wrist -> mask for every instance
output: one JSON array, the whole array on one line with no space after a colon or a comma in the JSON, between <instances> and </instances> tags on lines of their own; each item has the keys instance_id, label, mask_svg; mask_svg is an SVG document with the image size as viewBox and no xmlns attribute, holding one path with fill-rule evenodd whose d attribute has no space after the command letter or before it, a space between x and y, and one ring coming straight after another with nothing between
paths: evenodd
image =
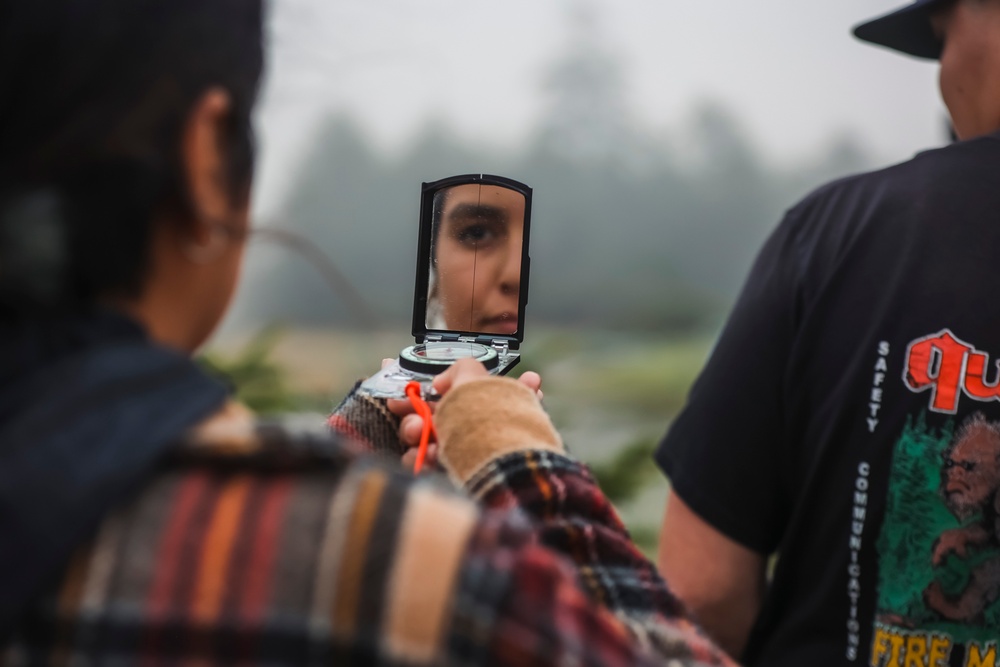
<instances>
[{"instance_id":1,"label":"wrist","mask_svg":"<svg viewBox=\"0 0 1000 667\"><path fill-rule=\"evenodd\" d=\"M562 441L533 391L511 378L491 377L466 383L448 392L438 406L435 422L439 440L439 461L455 482L463 485L481 469L500 457L519 451L542 450L564 453Z\"/></svg>"}]
</instances>

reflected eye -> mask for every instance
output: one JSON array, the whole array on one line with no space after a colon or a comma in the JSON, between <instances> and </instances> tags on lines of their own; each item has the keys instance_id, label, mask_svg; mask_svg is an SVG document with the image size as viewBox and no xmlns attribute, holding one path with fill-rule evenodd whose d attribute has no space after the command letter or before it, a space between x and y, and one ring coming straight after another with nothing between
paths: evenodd
<instances>
[{"instance_id":1,"label":"reflected eye","mask_svg":"<svg viewBox=\"0 0 1000 667\"><path fill-rule=\"evenodd\" d=\"M463 245L470 249L485 249L496 243L502 236L504 230L501 225L495 223L478 221L471 221L457 224L453 232L453 238Z\"/></svg>"}]
</instances>

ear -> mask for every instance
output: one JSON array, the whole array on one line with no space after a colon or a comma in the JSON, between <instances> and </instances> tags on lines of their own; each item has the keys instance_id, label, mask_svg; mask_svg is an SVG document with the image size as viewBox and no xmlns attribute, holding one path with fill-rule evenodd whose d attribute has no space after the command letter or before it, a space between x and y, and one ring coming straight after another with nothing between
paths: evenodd
<instances>
[{"instance_id":1,"label":"ear","mask_svg":"<svg viewBox=\"0 0 1000 667\"><path fill-rule=\"evenodd\" d=\"M196 243L208 243L215 231L218 221L227 219L232 207L226 172L226 158L223 151L227 141L227 128L232 106L229 94L221 88L211 88L198 99L188 116L182 135L182 166L187 188L188 201L193 219L192 232Z\"/></svg>"}]
</instances>

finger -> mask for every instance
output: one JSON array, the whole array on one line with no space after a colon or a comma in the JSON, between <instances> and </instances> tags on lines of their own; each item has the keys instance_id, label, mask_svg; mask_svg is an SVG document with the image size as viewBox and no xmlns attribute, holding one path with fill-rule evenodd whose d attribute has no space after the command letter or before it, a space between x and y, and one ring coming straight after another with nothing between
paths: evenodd
<instances>
[{"instance_id":1,"label":"finger","mask_svg":"<svg viewBox=\"0 0 1000 667\"><path fill-rule=\"evenodd\" d=\"M388 365L392 364L395 360L391 358L384 358L381 362L381 369L385 369Z\"/></svg>"},{"instance_id":2,"label":"finger","mask_svg":"<svg viewBox=\"0 0 1000 667\"><path fill-rule=\"evenodd\" d=\"M439 396L442 396L450 390L454 380L455 367L457 364L450 367L442 373L436 376L432 382L432 387Z\"/></svg>"},{"instance_id":3,"label":"finger","mask_svg":"<svg viewBox=\"0 0 1000 667\"><path fill-rule=\"evenodd\" d=\"M400 425L399 432L400 441L408 447L414 448L419 445L423 427L423 418L417 414L412 414L403 418Z\"/></svg>"},{"instance_id":4,"label":"finger","mask_svg":"<svg viewBox=\"0 0 1000 667\"><path fill-rule=\"evenodd\" d=\"M401 465L409 470L413 470L418 456L418 448L411 448L401 458ZM432 443L428 447L427 454L423 464L425 470L430 467L437 467L437 461L438 445Z\"/></svg>"},{"instance_id":5,"label":"finger","mask_svg":"<svg viewBox=\"0 0 1000 667\"><path fill-rule=\"evenodd\" d=\"M401 463L404 468L411 470L414 468L416 460L418 453L417 449L409 449L401 458Z\"/></svg>"},{"instance_id":6,"label":"finger","mask_svg":"<svg viewBox=\"0 0 1000 667\"><path fill-rule=\"evenodd\" d=\"M399 417L404 417L410 414L414 414L415 410L410 401L403 399L389 399L387 402L387 406L390 412Z\"/></svg>"},{"instance_id":7,"label":"finger","mask_svg":"<svg viewBox=\"0 0 1000 667\"><path fill-rule=\"evenodd\" d=\"M452 389L473 380L489 377L489 373L482 364L472 359L460 359L443 373L434 378L433 387L438 394L443 395Z\"/></svg>"},{"instance_id":8,"label":"finger","mask_svg":"<svg viewBox=\"0 0 1000 667\"><path fill-rule=\"evenodd\" d=\"M542 378L538 373L531 371L525 371L517 380L536 393L541 390Z\"/></svg>"},{"instance_id":9,"label":"finger","mask_svg":"<svg viewBox=\"0 0 1000 667\"><path fill-rule=\"evenodd\" d=\"M439 447L437 443L430 443L428 447L427 453L425 461L425 465L430 466L437 466L438 456L438 451Z\"/></svg>"}]
</instances>

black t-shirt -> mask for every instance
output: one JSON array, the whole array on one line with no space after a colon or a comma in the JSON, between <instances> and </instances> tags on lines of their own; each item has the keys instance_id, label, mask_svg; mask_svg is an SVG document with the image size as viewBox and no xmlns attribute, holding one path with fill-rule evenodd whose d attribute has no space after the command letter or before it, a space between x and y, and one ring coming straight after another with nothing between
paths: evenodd
<instances>
[{"instance_id":1,"label":"black t-shirt","mask_svg":"<svg viewBox=\"0 0 1000 667\"><path fill-rule=\"evenodd\" d=\"M818 190L789 212L763 248L727 324L684 409L662 443L656 457L677 492L696 513L726 535L760 553L780 553L773 579L743 659L750 664L793 665L999 666L1000 659L1000 373L1000 133L923 153L905 164L835 182Z\"/></svg>"}]
</instances>

